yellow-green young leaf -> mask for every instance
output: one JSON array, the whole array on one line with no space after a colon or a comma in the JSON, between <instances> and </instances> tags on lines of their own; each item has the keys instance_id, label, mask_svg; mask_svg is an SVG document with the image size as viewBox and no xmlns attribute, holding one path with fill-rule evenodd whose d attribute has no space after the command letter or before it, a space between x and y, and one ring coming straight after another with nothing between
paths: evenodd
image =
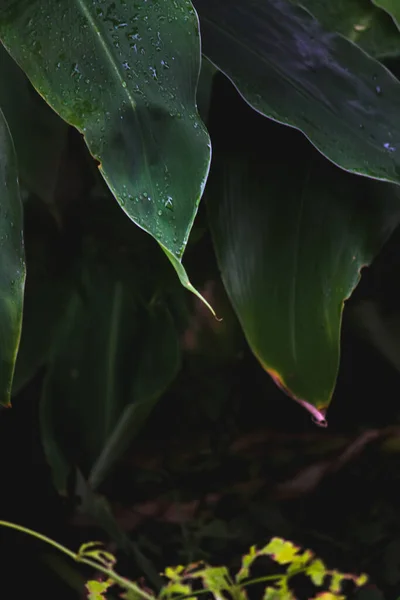
<instances>
[{"instance_id":1,"label":"yellow-green young leaf","mask_svg":"<svg viewBox=\"0 0 400 600\"><path fill-rule=\"evenodd\" d=\"M326 424L325 413L333 394L339 365L341 320L344 303L358 283L361 269L371 262L400 220L400 189L396 186L349 174L333 165L318 153L299 132L264 118L250 109L222 75L215 82L217 92L210 113L210 129L213 145L213 165L206 191L209 220L215 249L224 284L251 349L263 367L280 387L310 412L320 425Z\"/></svg>"},{"instance_id":2,"label":"yellow-green young leaf","mask_svg":"<svg viewBox=\"0 0 400 600\"><path fill-rule=\"evenodd\" d=\"M368 576L365 574L361 574L361 575L353 579L356 586L360 587L364 585L368 582Z\"/></svg>"},{"instance_id":3,"label":"yellow-green young leaf","mask_svg":"<svg viewBox=\"0 0 400 600\"><path fill-rule=\"evenodd\" d=\"M182 583L178 581L171 581L160 593L160 597L172 597L176 595L182 595L187 596L192 593L192 589L190 585Z\"/></svg>"},{"instance_id":4,"label":"yellow-green young leaf","mask_svg":"<svg viewBox=\"0 0 400 600\"><path fill-rule=\"evenodd\" d=\"M334 571L330 573L331 577L331 581L330 583L329 590L334 593L340 593L341 591L343 581L346 579L346 575L342 573L336 572L338 571Z\"/></svg>"},{"instance_id":5,"label":"yellow-green young leaf","mask_svg":"<svg viewBox=\"0 0 400 600\"><path fill-rule=\"evenodd\" d=\"M20 338L21 331L25 277L25 264L23 240L23 223L22 208L19 190L16 160L12 138L6 121L0 108L0 333L0 405L9 406L15 362Z\"/></svg>"},{"instance_id":6,"label":"yellow-green young leaf","mask_svg":"<svg viewBox=\"0 0 400 600\"><path fill-rule=\"evenodd\" d=\"M169 579L173 581L180 581L183 573L184 571L184 566L180 565L179 566L173 567L167 567L165 570L164 575Z\"/></svg>"},{"instance_id":7,"label":"yellow-green young leaf","mask_svg":"<svg viewBox=\"0 0 400 600\"><path fill-rule=\"evenodd\" d=\"M307 568L306 573L310 578L315 585L320 587L323 583L327 572L326 568L324 564L320 559L315 559L311 563Z\"/></svg>"},{"instance_id":8,"label":"yellow-green young leaf","mask_svg":"<svg viewBox=\"0 0 400 600\"><path fill-rule=\"evenodd\" d=\"M330 592L322 592L318 594L311 600L346 600L346 597L342 595L338 595Z\"/></svg>"},{"instance_id":9,"label":"yellow-green young leaf","mask_svg":"<svg viewBox=\"0 0 400 600\"><path fill-rule=\"evenodd\" d=\"M115 583L111 580L101 581L95 580L91 580L86 583L86 587L88 592L88 600L103 600L106 598L105 594Z\"/></svg>"},{"instance_id":10,"label":"yellow-green young leaf","mask_svg":"<svg viewBox=\"0 0 400 600\"><path fill-rule=\"evenodd\" d=\"M216 567L204 566L206 567L189 574L190 578L195 579L201 579L205 589L209 590L216 600L224 600L225 597L223 592L233 593L234 584L231 582L229 572L226 567Z\"/></svg>"},{"instance_id":11,"label":"yellow-green young leaf","mask_svg":"<svg viewBox=\"0 0 400 600\"><path fill-rule=\"evenodd\" d=\"M252 546L247 554L242 557L242 562L241 567L235 578L238 583L249 577L249 571L251 566L256 559L260 555L260 551L257 550L256 546Z\"/></svg>"},{"instance_id":12,"label":"yellow-green young leaf","mask_svg":"<svg viewBox=\"0 0 400 600\"><path fill-rule=\"evenodd\" d=\"M0 39L40 93L59 115L82 133L91 153L100 163L100 170L110 189L125 212L134 222L157 240L174 266L183 285L197 293L190 283L181 262L209 170L211 149L209 137L196 109L196 91L201 59L198 20L190 0L160 0L156 2L128 2L124 0L95 3L89 0L3 0L0 7Z\"/></svg>"},{"instance_id":13,"label":"yellow-green young leaf","mask_svg":"<svg viewBox=\"0 0 400 600\"><path fill-rule=\"evenodd\" d=\"M214 596L216 598L223 598L222 592L230 590L232 587L229 580L229 573L227 567L207 567L202 571L201 576L203 582L204 588L208 589Z\"/></svg>"},{"instance_id":14,"label":"yellow-green young leaf","mask_svg":"<svg viewBox=\"0 0 400 600\"><path fill-rule=\"evenodd\" d=\"M297 558L299 550L299 547L294 545L292 542L277 537L272 539L268 545L260 551L260 554L271 556L272 559L279 564L289 564L295 561Z\"/></svg>"},{"instance_id":15,"label":"yellow-green young leaf","mask_svg":"<svg viewBox=\"0 0 400 600\"><path fill-rule=\"evenodd\" d=\"M279 122L301 130L320 152L347 171L400 184L400 123L398 119L398 107L400 103L400 82L380 63L343 37L323 28L308 11L285 0L193 0L200 18L202 39L202 49L207 58L229 77L246 100L256 111Z\"/></svg>"},{"instance_id":16,"label":"yellow-green young leaf","mask_svg":"<svg viewBox=\"0 0 400 600\"><path fill-rule=\"evenodd\" d=\"M275 588L271 587L267 587L265 590L263 597L263 600L295 600L294 596L290 590L279 590Z\"/></svg>"},{"instance_id":17,"label":"yellow-green young leaf","mask_svg":"<svg viewBox=\"0 0 400 600\"><path fill-rule=\"evenodd\" d=\"M306 550L296 556L295 560L290 564L287 570L287 574L290 575L294 574L297 570L303 570L310 561L313 556L313 552Z\"/></svg>"}]
</instances>

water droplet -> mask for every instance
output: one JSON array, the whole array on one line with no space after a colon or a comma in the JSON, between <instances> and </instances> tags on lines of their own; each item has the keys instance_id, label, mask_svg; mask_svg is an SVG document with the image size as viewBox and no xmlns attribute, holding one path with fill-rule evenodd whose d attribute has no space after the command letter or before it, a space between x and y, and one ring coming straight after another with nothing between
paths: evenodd
<instances>
[{"instance_id":1,"label":"water droplet","mask_svg":"<svg viewBox=\"0 0 400 600\"><path fill-rule=\"evenodd\" d=\"M173 210L173 204L172 197L170 196L168 196L165 202L164 206L169 210Z\"/></svg>"},{"instance_id":2,"label":"water droplet","mask_svg":"<svg viewBox=\"0 0 400 600\"><path fill-rule=\"evenodd\" d=\"M126 81L122 81L122 87L125 88L127 87L127 85Z\"/></svg>"},{"instance_id":3,"label":"water droplet","mask_svg":"<svg viewBox=\"0 0 400 600\"><path fill-rule=\"evenodd\" d=\"M148 198L148 193L146 192L144 192L143 195L144 198Z\"/></svg>"},{"instance_id":4,"label":"water droplet","mask_svg":"<svg viewBox=\"0 0 400 600\"><path fill-rule=\"evenodd\" d=\"M391 146L389 142L387 142L383 144L384 148L390 152L392 152L396 151L396 147L392 146Z\"/></svg>"},{"instance_id":5,"label":"water droplet","mask_svg":"<svg viewBox=\"0 0 400 600\"><path fill-rule=\"evenodd\" d=\"M162 216L162 210L158 210L158 216Z\"/></svg>"},{"instance_id":6,"label":"water droplet","mask_svg":"<svg viewBox=\"0 0 400 600\"><path fill-rule=\"evenodd\" d=\"M376 86L375 90L378 95L379 95L383 92L382 91L380 86Z\"/></svg>"},{"instance_id":7,"label":"water droplet","mask_svg":"<svg viewBox=\"0 0 400 600\"><path fill-rule=\"evenodd\" d=\"M77 63L74 63L71 68L71 76L81 75L80 74L79 67Z\"/></svg>"}]
</instances>

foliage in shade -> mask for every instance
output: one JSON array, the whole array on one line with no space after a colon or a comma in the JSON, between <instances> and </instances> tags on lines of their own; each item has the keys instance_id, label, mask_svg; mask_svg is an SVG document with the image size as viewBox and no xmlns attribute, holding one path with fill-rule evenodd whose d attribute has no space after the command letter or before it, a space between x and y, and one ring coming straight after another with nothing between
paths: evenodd
<instances>
[{"instance_id":1,"label":"foliage in shade","mask_svg":"<svg viewBox=\"0 0 400 600\"><path fill-rule=\"evenodd\" d=\"M392 17L398 28L400 28L400 6L397 0L371 0L375 5L383 9L389 13Z\"/></svg>"},{"instance_id":2,"label":"foliage in shade","mask_svg":"<svg viewBox=\"0 0 400 600\"><path fill-rule=\"evenodd\" d=\"M311 411L319 422L323 418L314 408L324 412L329 405L335 384L339 362L341 316L345 299L349 297L359 280L360 269L371 261L400 220L399 192L397 186L369 181L342 171L327 161L297 132L262 118L244 104L232 86L220 79L216 91L216 99L223 97L229 102L229 112L225 107L225 102L212 104L210 128L214 150L214 161L207 192L210 225L223 281L251 348L262 365L280 386ZM235 114L237 124L234 130L229 126Z\"/></svg>"},{"instance_id":3,"label":"foliage in shade","mask_svg":"<svg viewBox=\"0 0 400 600\"><path fill-rule=\"evenodd\" d=\"M25 261L23 239L23 227L22 208L19 190L17 169L15 152L9 129L3 114L0 108L0 405L9 406L16 357L20 338L22 320L24 287L25 283Z\"/></svg>"},{"instance_id":4,"label":"foliage in shade","mask_svg":"<svg viewBox=\"0 0 400 600\"><path fill-rule=\"evenodd\" d=\"M204 371L204 383L192 397L230 398L220 366L237 362L246 339L259 362L281 388L308 409L322 425L338 374L342 309L358 282L362 267L370 263L399 221L400 147L400 81L377 59L392 58L388 62L395 73L400 55L399 6L392 0L340 0L334 4L324 0L146 0L3 0L0 7L0 101L1 111L1 228L0 287L2 291L0 401L7 405L20 333L25 270L22 240L22 221L16 166L23 184L26 213L25 233L34 230L29 247L29 273L22 336L13 390L18 395L36 375L40 381L42 438L58 490L65 491L69 467L76 465L93 492L103 483L181 369L181 349L189 356L183 380ZM222 322L215 320L212 325L182 290L167 257L184 285L210 307L220 301ZM56 218L49 238L40 210L31 222L30 207L36 202ZM196 287L191 284L181 261L193 230L186 259L193 269ZM202 353L219 373L215 376L196 363ZM208 207L193 224L207 182ZM105 205L114 207L120 222L102 212Z\"/></svg>"},{"instance_id":5,"label":"foliage in shade","mask_svg":"<svg viewBox=\"0 0 400 600\"><path fill-rule=\"evenodd\" d=\"M303 6L318 19L325 29L339 33L365 50L369 54L377 58L396 57L400 56L400 34L390 17L376 6L369 0L337 0L333 2L329 0L292 0L295 4Z\"/></svg>"},{"instance_id":6,"label":"foliage in shade","mask_svg":"<svg viewBox=\"0 0 400 600\"><path fill-rule=\"evenodd\" d=\"M73 464L87 475L94 469L93 484L97 486L137 433L159 398L177 374L180 364L180 357L176 331L168 309L157 304L147 307L138 302L129 270L122 279L117 268L100 268L90 261L84 265L79 284L70 290L70 299L63 316L61 328L53 345L41 406L41 422L43 443L57 489L65 493L67 476Z\"/></svg>"}]
</instances>

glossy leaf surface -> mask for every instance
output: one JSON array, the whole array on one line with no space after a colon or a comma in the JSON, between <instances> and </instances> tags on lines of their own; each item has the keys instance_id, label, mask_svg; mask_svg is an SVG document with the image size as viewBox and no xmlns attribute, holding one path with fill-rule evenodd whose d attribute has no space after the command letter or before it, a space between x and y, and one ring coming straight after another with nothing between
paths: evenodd
<instances>
[{"instance_id":1,"label":"glossy leaf surface","mask_svg":"<svg viewBox=\"0 0 400 600\"><path fill-rule=\"evenodd\" d=\"M226 101L211 109L211 131L214 150L214 163L206 193L211 227L218 260L224 283L250 346L259 361L279 385L308 409L321 423L332 396L339 363L341 317L344 303L358 283L361 268L369 263L400 219L400 206L397 186L375 182L346 173L325 160L299 133L262 118L248 108L230 86L230 90L224 85L218 92ZM230 126L233 114L239 124L233 130ZM230 109L226 110L227 98Z\"/></svg>"},{"instance_id":2,"label":"glossy leaf surface","mask_svg":"<svg viewBox=\"0 0 400 600\"><path fill-rule=\"evenodd\" d=\"M176 269L183 284L194 292L180 261L185 248L208 172L210 159L209 137L196 109L196 88L200 66L200 45L197 16L189 0L136 2L121 0L94 3L90 0L6 0L0 7L0 38L13 57L26 73L35 87L60 116L81 131L92 155L100 162L100 169L110 189L128 216L159 242Z\"/></svg>"},{"instance_id":3,"label":"glossy leaf surface","mask_svg":"<svg viewBox=\"0 0 400 600\"><path fill-rule=\"evenodd\" d=\"M4 117L0 109L0 404L5 406L9 405L15 362L20 338L23 306L23 301L25 278L25 265L23 239L23 220L15 153L11 135Z\"/></svg>"},{"instance_id":4,"label":"glossy leaf surface","mask_svg":"<svg viewBox=\"0 0 400 600\"><path fill-rule=\"evenodd\" d=\"M23 72L0 43L0 106L6 118L12 134L18 161L21 182L32 192L49 204L53 201L62 152L66 142L68 127L46 104L34 90Z\"/></svg>"},{"instance_id":5,"label":"glossy leaf surface","mask_svg":"<svg viewBox=\"0 0 400 600\"><path fill-rule=\"evenodd\" d=\"M400 128L397 116L400 99L400 82L378 62L341 36L326 30L307 11L284 0L250 0L244 4L241 0L196 0L195 5L200 17L204 54L231 79L248 103L261 113L273 119L301 130L318 149L333 162L348 171L396 183L400 183Z\"/></svg>"}]
</instances>

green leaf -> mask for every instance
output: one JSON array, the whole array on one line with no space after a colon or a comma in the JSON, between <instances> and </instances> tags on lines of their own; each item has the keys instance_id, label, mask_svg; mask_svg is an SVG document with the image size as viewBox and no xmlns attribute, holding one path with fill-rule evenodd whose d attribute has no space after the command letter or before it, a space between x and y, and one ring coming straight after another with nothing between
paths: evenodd
<instances>
[{"instance_id":1,"label":"green leaf","mask_svg":"<svg viewBox=\"0 0 400 600\"><path fill-rule=\"evenodd\" d=\"M342 588L343 581L344 581L346 577L345 574L337 572L338 571L333 571L331 574L331 582L329 588L330 592L336 593L340 593Z\"/></svg>"},{"instance_id":2,"label":"green leaf","mask_svg":"<svg viewBox=\"0 0 400 600\"><path fill-rule=\"evenodd\" d=\"M199 295L190 283L181 261L207 177L210 163L210 144L208 134L196 110L196 89L200 66L200 43L197 16L189 0L136 2L117 1L95 4L90 0L8 0L0 7L0 38L9 52L26 73L34 86L59 115L83 134L91 154L100 162L100 171L122 208L133 221L157 240L174 266L183 285Z\"/></svg>"},{"instance_id":3,"label":"green leaf","mask_svg":"<svg viewBox=\"0 0 400 600\"><path fill-rule=\"evenodd\" d=\"M92 468L89 479L90 486L94 490L99 486L115 463L123 454L141 429L163 393L175 378L180 368L181 362L179 341L173 320L167 308L159 304L149 308L145 334L137 364L129 404L125 407L100 455Z\"/></svg>"},{"instance_id":4,"label":"green leaf","mask_svg":"<svg viewBox=\"0 0 400 600\"><path fill-rule=\"evenodd\" d=\"M283 565L292 563L297 561L299 551L299 547L295 545L291 542L285 540L281 538L275 537L270 542L259 554L264 554L272 557L273 560L279 564Z\"/></svg>"},{"instance_id":5,"label":"green leaf","mask_svg":"<svg viewBox=\"0 0 400 600\"><path fill-rule=\"evenodd\" d=\"M250 0L244 4L241 0L196 0L195 5L200 17L203 49L204 54L231 79L248 103L259 112L277 121L301 130L318 150L333 162L347 171L391 182L400 183L400 128L398 118L398 108L400 101L400 82L378 62L364 53L360 48L338 35L324 30L308 12L283 0Z\"/></svg>"},{"instance_id":6,"label":"green leaf","mask_svg":"<svg viewBox=\"0 0 400 600\"><path fill-rule=\"evenodd\" d=\"M88 600L103 600L107 597L104 594L114 585L114 581L110 579L106 580L90 580L86 582L86 587L88 594Z\"/></svg>"},{"instance_id":7,"label":"green leaf","mask_svg":"<svg viewBox=\"0 0 400 600\"><path fill-rule=\"evenodd\" d=\"M60 334L52 354L41 405L42 437L47 458L52 468L55 485L61 492L65 491L67 475L71 466L76 464L86 476L95 467L94 482L98 485L115 461L137 433L159 397L175 376L180 366L180 357L176 330L164 305L147 308L139 304L135 295L134 274L127 269L124 277L116 266L105 267L89 263L84 268L80 288L72 292Z\"/></svg>"},{"instance_id":8,"label":"green leaf","mask_svg":"<svg viewBox=\"0 0 400 600\"><path fill-rule=\"evenodd\" d=\"M211 128L214 151L213 168L207 190L209 217L216 252L224 283L251 349L263 367L284 390L310 411L320 424L324 424L324 413L330 402L335 383L339 361L341 317L344 303L358 283L361 269L371 261L400 220L400 206L397 186L380 183L346 173L325 160L299 133L262 118L247 107L230 86L230 90L217 88L216 98L223 96L224 102L212 109ZM230 127L234 117L236 124L235 128Z\"/></svg>"},{"instance_id":9,"label":"green leaf","mask_svg":"<svg viewBox=\"0 0 400 600\"><path fill-rule=\"evenodd\" d=\"M0 105L6 118L12 134L18 161L21 181L27 188L49 204L53 201L62 152L66 142L68 127L46 104L34 90L23 72L0 43Z\"/></svg>"},{"instance_id":10,"label":"green leaf","mask_svg":"<svg viewBox=\"0 0 400 600\"><path fill-rule=\"evenodd\" d=\"M327 570L323 562L319 559L314 559L307 568L306 573L310 578L314 585L318 586L322 586L322 585L327 574Z\"/></svg>"},{"instance_id":11,"label":"green leaf","mask_svg":"<svg viewBox=\"0 0 400 600\"><path fill-rule=\"evenodd\" d=\"M24 205L24 231L25 245L28 264L28 275L25 288L23 322L21 339L19 347L13 382L13 397L19 392L45 364L55 340L60 325L70 296L71 284L71 276L65 264L65 255L71 256L72 252L70 247L66 251L66 236L60 235L60 231L44 203L30 198Z\"/></svg>"},{"instance_id":12,"label":"green leaf","mask_svg":"<svg viewBox=\"0 0 400 600\"><path fill-rule=\"evenodd\" d=\"M337 0L333 2L329 0L292 0L294 4L303 6L318 19L324 28L341 34L358 45L371 55L380 58L395 57L400 54L400 33L389 16L372 4L370 0Z\"/></svg>"},{"instance_id":13,"label":"green leaf","mask_svg":"<svg viewBox=\"0 0 400 600\"><path fill-rule=\"evenodd\" d=\"M263 596L263 600L293 600L293 595L289 592L286 593L269 586L265 589Z\"/></svg>"},{"instance_id":14,"label":"green leaf","mask_svg":"<svg viewBox=\"0 0 400 600\"><path fill-rule=\"evenodd\" d=\"M391 15L398 28L400 28L400 6L397 0L371 0L376 6L381 8Z\"/></svg>"},{"instance_id":15,"label":"green leaf","mask_svg":"<svg viewBox=\"0 0 400 600\"><path fill-rule=\"evenodd\" d=\"M23 220L15 153L10 132L3 114L0 109L0 332L0 405L9 406L14 369L21 331L25 277L25 264L23 240Z\"/></svg>"}]
</instances>

